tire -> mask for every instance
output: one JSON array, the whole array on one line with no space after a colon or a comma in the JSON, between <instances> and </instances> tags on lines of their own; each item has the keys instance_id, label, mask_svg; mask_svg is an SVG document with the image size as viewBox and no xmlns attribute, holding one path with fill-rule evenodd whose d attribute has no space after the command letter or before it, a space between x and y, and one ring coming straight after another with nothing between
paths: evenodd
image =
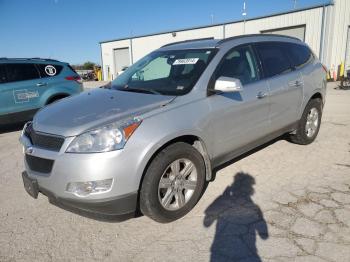
<instances>
[{"instance_id":1,"label":"tire","mask_svg":"<svg viewBox=\"0 0 350 262\"><path fill-rule=\"evenodd\" d=\"M297 129L295 134L290 135L290 138L289 136L291 142L296 144L305 145L312 143L315 139L316 138L320 128L322 115L322 100L318 98L309 101L305 108L301 118L299 121ZM310 122L311 122L317 119L317 127L313 123L312 126L314 129L312 133L310 129L307 129L308 118L309 119L314 119L309 121ZM311 113L312 112L317 112L317 117L316 115Z\"/></svg>"},{"instance_id":2,"label":"tire","mask_svg":"<svg viewBox=\"0 0 350 262\"><path fill-rule=\"evenodd\" d=\"M166 223L171 222L180 218L187 214L196 204L200 198L206 183L205 168L205 164L202 155L192 146L186 143L178 142L167 147L157 154L149 166L142 183L140 194L140 209L143 214L156 221L162 223ZM186 175L183 173L189 173Z\"/></svg>"}]
</instances>

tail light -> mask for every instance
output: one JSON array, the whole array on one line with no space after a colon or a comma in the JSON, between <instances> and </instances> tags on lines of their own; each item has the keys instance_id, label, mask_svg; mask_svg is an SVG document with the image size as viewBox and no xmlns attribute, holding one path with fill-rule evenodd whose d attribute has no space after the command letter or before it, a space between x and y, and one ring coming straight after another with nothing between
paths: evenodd
<instances>
[{"instance_id":1,"label":"tail light","mask_svg":"<svg viewBox=\"0 0 350 262\"><path fill-rule=\"evenodd\" d=\"M69 76L65 77L65 79L71 81L75 81L81 84L82 84L82 80L80 76L76 75L77 76Z\"/></svg>"}]
</instances>

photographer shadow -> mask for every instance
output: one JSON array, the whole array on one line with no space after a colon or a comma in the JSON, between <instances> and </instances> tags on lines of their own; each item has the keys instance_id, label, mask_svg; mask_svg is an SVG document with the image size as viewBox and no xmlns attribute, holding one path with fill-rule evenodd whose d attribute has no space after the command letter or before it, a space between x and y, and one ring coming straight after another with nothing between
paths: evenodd
<instances>
[{"instance_id":1,"label":"photographer shadow","mask_svg":"<svg viewBox=\"0 0 350 262\"><path fill-rule=\"evenodd\" d=\"M265 241L268 237L268 229L261 210L253 201L251 197L254 193L254 188L255 180L251 175L241 172L235 175L232 185L228 186L225 190L205 211L205 217L203 223L205 227L210 227L216 220L216 230L214 240L211 247L211 261L249 261L253 262L261 260L256 247L256 241L257 235Z\"/></svg>"}]
</instances>

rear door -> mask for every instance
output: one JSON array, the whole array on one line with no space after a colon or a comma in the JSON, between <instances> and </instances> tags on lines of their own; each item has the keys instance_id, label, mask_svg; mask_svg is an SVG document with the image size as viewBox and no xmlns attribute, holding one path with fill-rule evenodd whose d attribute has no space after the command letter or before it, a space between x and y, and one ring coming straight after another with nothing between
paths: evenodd
<instances>
[{"instance_id":1,"label":"rear door","mask_svg":"<svg viewBox=\"0 0 350 262\"><path fill-rule=\"evenodd\" d=\"M294 70L293 66L287 54L288 50L286 44L288 43L280 42L262 42L255 45L262 63L265 78L268 82L270 93L270 102L269 119L270 123L269 130L271 133L284 128L296 122L299 117L299 111L303 96L303 81L302 76L299 70Z\"/></svg>"},{"instance_id":2,"label":"rear door","mask_svg":"<svg viewBox=\"0 0 350 262\"><path fill-rule=\"evenodd\" d=\"M58 86L66 86L64 85L67 81L64 77L60 76L61 71L63 70L63 66L50 63L38 63L34 65L36 66L36 67L39 71L41 79L40 80L37 84L39 94L41 94L46 90L53 87Z\"/></svg>"},{"instance_id":3,"label":"rear door","mask_svg":"<svg viewBox=\"0 0 350 262\"><path fill-rule=\"evenodd\" d=\"M34 64L30 63L6 63L7 83L2 86L1 94L4 98L4 103L5 104L1 105L3 113L11 113L29 110L39 108L40 106L39 100L40 96L40 87L38 86L40 83L40 78L39 73L37 69Z\"/></svg>"},{"instance_id":4,"label":"rear door","mask_svg":"<svg viewBox=\"0 0 350 262\"><path fill-rule=\"evenodd\" d=\"M307 93L307 90L317 90L323 86L323 77L324 71L321 64L316 61L314 55L308 46L302 44L288 43L288 54L296 71L300 72L302 76L303 80L303 100L305 97L305 93ZM302 104L307 102L305 101L301 101L299 105L299 117L303 112Z\"/></svg>"},{"instance_id":5,"label":"rear door","mask_svg":"<svg viewBox=\"0 0 350 262\"><path fill-rule=\"evenodd\" d=\"M265 80L261 80L260 73L256 57L252 47L249 45L244 45L232 49L226 54L217 69L214 75L215 80L221 77L229 77L239 79L243 86L243 90L239 92L227 93L220 93L213 95L208 98L210 108L212 108L212 112L209 120L213 135L213 145L215 157L217 162L222 162L221 160L229 156L231 152L242 149L245 146L263 137L267 134L269 110L268 86Z\"/></svg>"}]
</instances>

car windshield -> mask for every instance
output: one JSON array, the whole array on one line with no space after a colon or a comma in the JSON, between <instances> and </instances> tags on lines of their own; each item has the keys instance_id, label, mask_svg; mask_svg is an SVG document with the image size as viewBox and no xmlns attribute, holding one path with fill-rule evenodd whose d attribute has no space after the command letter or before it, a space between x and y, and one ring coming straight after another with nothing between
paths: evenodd
<instances>
[{"instance_id":1,"label":"car windshield","mask_svg":"<svg viewBox=\"0 0 350 262\"><path fill-rule=\"evenodd\" d=\"M149 54L130 67L115 79L111 84L111 88L124 91L149 93L154 94L170 95L175 96L183 95L191 91L191 90L215 54L217 49L193 49L191 50L179 50L157 51Z\"/></svg>"}]
</instances>

